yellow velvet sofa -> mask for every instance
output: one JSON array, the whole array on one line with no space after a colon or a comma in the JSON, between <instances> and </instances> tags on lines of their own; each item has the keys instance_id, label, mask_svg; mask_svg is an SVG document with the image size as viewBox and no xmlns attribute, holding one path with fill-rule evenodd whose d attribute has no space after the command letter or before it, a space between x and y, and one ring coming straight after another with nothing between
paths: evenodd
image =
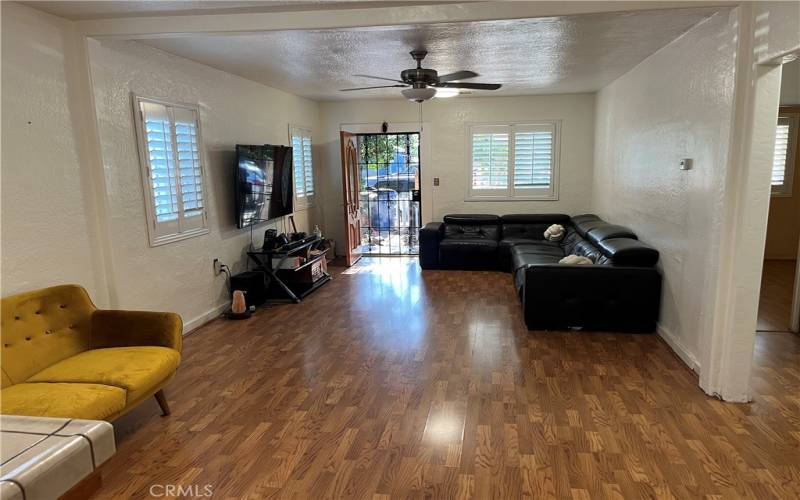
<instances>
[{"instance_id":1,"label":"yellow velvet sofa","mask_svg":"<svg viewBox=\"0 0 800 500\"><path fill-rule=\"evenodd\" d=\"M182 338L182 322L180 316L173 313L97 310L84 288L76 285L61 285L2 298L0 324L2 383L0 393L0 413L9 414L113 421L149 397L155 396L165 416L170 413L162 387L174 376L180 361Z\"/></svg>"}]
</instances>

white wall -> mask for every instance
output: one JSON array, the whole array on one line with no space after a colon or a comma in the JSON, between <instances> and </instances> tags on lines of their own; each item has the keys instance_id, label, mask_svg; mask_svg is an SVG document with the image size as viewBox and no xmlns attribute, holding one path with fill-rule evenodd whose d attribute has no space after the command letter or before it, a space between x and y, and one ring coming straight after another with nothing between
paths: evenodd
<instances>
[{"instance_id":1,"label":"white wall","mask_svg":"<svg viewBox=\"0 0 800 500\"><path fill-rule=\"evenodd\" d=\"M213 274L212 259L217 258L228 264L245 264L244 252L249 243L249 232L235 228L233 185L234 152L236 144L288 144L288 124L293 123L318 129L318 104L158 50L136 42L107 40L90 42L90 60L107 187L115 284L121 307L139 309L168 309L179 312L187 322L201 322L204 317L215 314L229 300L224 278ZM209 234L156 247L149 247L145 211L131 102L131 92L150 97L200 105L201 122L207 162L206 171ZM295 216L300 230L308 230L308 214L299 211ZM255 230L256 241L263 237L264 225ZM235 265L234 272L242 269L242 265Z\"/></svg>"},{"instance_id":2,"label":"white wall","mask_svg":"<svg viewBox=\"0 0 800 500\"><path fill-rule=\"evenodd\" d=\"M431 220L439 220L447 213L560 213L575 214L588 212L590 208L594 130L594 95L589 94L514 97L469 97L432 100L423 104L423 121L429 125L431 165L423 165L423 200L433 206L425 209ZM466 202L467 182L467 127L470 123L562 120L559 201L484 202ZM320 108L320 133L315 138L320 146L324 193L324 230L340 242L344 241L342 190L339 133L341 124L417 122L419 117L418 105L399 98L388 100L363 100L343 102L322 102ZM432 186L433 177L440 177L440 187Z\"/></svg>"},{"instance_id":3,"label":"white wall","mask_svg":"<svg viewBox=\"0 0 800 500\"><path fill-rule=\"evenodd\" d=\"M131 309L168 310L180 313L189 329L198 325L229 302L224 277L213 275L212 259L217 257L237 271L243 268L250 233L235 228L233 200L233 151L236 143L265 143L288 144L288 123L318 128L318 104L134 42L90 41L91 65L102 151L107 212L100 219L93 200L93 174L78 145L87 141L75 108L74 74L67 65L78 57L69 37L72 23L18 4L2 2L2 296L60 283L77 283L86 287L99 305ZM206 154L209 234L153 248L149 247L139 163L130 97L131 92L160 98L200 104ZM294 214L300 230L307 230L316 208ZM107 238L111 241L110 268L104 267L99 246ZM107 220L110 234L103 233L100 220ZM256 238L261 238L266 224L256 230Z\"/></svg>"},{"instance_id":4,"label":"white wall","mask_svg":"<svg viewBox=\"0 0 800 500\"><path fill-rule=\"evenodd\" d=\"M81 283L93 294L99 290L94 266L96 258L90 240L89 195L88 181L81 168L68 96L65 60L67 23L63 20L13 3L2 2L2 181L2 294L6 295L46 286L65 283Z\"/></svg>"},{"instance_id":5,"label":"white wall","mask_svg":"<svg viewBox=\"0 0 800 500\"><path fill-rule=\"evenodd\" d=\"M703 336L707 330L714 289L731 124L735 66L735 16L721 13L700 24L647 59L599 92L597 98L593 210L609 221L630 226L642 240L661 251L660 265L664 278L660 324L660 332L689 365L698 368ZM689 171L678 170L681 158L692 158L695 166Z\"/></svg>"},{"instance_id":6,"label":"white wall","mask_svg":"<svg viewBox=\"0 0 800 500\"><path fill-rule=\"evenodd\" d=\"M782 76L780 96L780 101L781 105L800 105L800 54L798 54L798 59L783 65L782 70Z\"/></svg>"}]
</instances>

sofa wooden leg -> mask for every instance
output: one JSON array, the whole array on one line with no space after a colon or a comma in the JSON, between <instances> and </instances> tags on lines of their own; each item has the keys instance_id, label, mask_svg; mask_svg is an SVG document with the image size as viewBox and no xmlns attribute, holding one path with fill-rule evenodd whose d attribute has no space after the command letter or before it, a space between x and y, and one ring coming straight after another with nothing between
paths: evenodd
<instances>
[{"instance_id":1,"label":"sofa wooden leg","mask_svg":"<svg viewBox=\"0 0 800 500\"><path fill-rule=\"evenodd\" d=\"M163 389L157 391L154 395L162 411L162 416L167 416L171 413L165 394Z\"/></svg>"}]
</instances>

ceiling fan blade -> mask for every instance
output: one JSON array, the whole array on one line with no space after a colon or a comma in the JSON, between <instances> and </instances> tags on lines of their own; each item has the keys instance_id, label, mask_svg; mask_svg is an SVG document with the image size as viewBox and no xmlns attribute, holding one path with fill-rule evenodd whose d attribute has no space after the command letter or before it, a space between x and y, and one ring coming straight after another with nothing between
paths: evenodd
<instances>
[{"instance_id":1,"label":"ceiling fan blade","mask_svg":"<svg viewBox=\"0 0 800 500\"><path fill-rule=\"evenodd\" d=\"M452 83L446 83L440 84L436 87L457 88L465 89L488 90L497 90L503 86L500 84L474 83L464 83L454 82Z\"/></svg>"},{"instance_id":2,"label":"ceiling fan blade","mask_svg":"<svg viewBox=\"0 0 800 500\"><path fill-rule=\"evenodd\" d=\"M452 81L456 80L460 80L472 78L479 76L477 73L470 71L463 70L465 71L459 71L443 75L438 75L438 80L440 83Z\"/></svg>"},{"instance_id":3,"label":"ceiling fan blade","mask_svg":"<svg viewBox=\"0 0 800 500\"><path fill-rule=\"evenodd\" d=\"M372 86L368 87L354 88L340 89L340 91L353 91L362 90L373 89L386 88L401 87L403 88L408 86L406 85L401 85L397 84L399 85L392 85Z\"/></svg>"},{"instance_id":4,"label":"ceiling fan blade","mask_svg":"<svg viewBox=\"0 0 800 500\"><path fill-rule=\"evenodd\" d=\"M387 78L369 75L361 74L356 74L352 76L358 77L376 79L390 81L401 83L405 83L401 80L391 78Z\"/></svg>"}]
</instances>

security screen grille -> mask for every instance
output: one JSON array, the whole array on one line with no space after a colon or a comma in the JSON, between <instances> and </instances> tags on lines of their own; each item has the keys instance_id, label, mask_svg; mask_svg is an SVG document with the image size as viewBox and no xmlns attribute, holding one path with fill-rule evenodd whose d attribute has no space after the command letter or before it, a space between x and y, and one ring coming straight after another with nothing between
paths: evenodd
<instances>
[{"instance_id":1,"label":"security screen grille","mask_svg":"<svg viewBox=\"0 0 800 500\"><path fill-rule=\"evenodd\" d=\"M361 241L363 254L380 255L418 255L418 233L421 221L419 190L420 182L419 133L394 133L390 134L358 134L361 214Z\"/></svg>"}]
</instances>

